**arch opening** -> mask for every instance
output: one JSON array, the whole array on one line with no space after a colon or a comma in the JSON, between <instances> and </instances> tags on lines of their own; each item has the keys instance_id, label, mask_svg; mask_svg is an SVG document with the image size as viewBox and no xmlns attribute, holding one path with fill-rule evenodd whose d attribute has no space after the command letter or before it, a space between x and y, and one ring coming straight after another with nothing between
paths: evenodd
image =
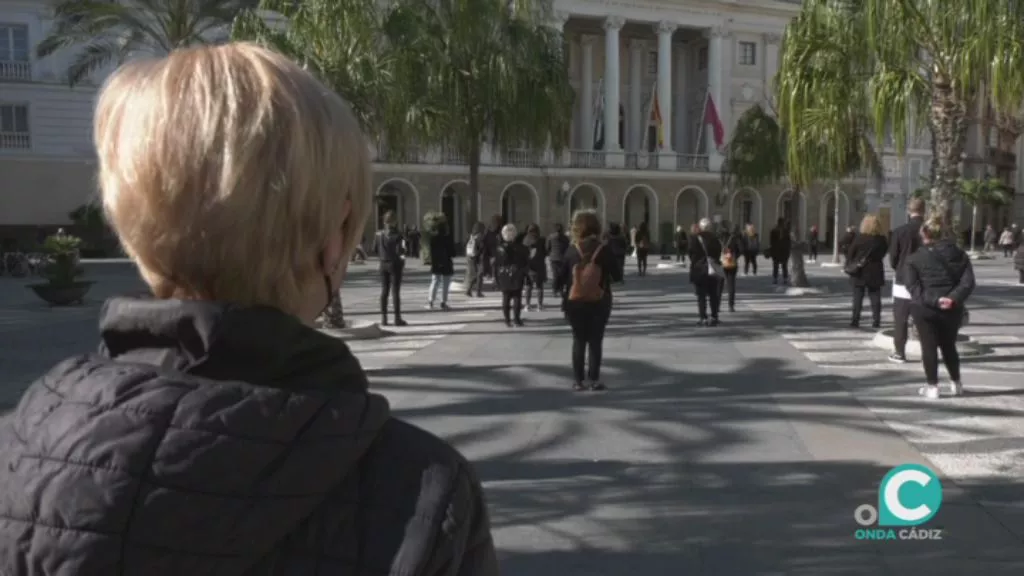
<instances>
[{"instance_id":1,"label":"arch opening","mask_svg":"<svg viewBox=\"0 0 1024 576\"><path fill-rule=\"evenodd\" d=\"M567 212L565 220L571 224L572 216L576 211L590 209L596 211L602 222L605 222L605 200L603 191L596 185L588 183L582 183L575 186L569 193L566 203Z\"/></svg>"},{"instance_id":2,"label":"arch opening","mask_svg":"<svg viewBox=\"0 0 1024 576\"><path fill-rule=\"evenodd\" d=\"M518 230L523 231L529 224L534 223L540 224L539 195L534 187L525 182L517 181L509 184L502 190L500 201L501 211L501 217L504 222L514 224Z\"/></svg>"},{"instance_id":3,"label":"arch opening","mask_svg":"<svg viewBox=\"0 0 1024 576\"><path fill-rule=\"evenodd\" d=\"M678 191L675 198L675 216L674 221L676 226L682 226L688 234L692 226L698 223L701 218L709 217L709 198L703 189L696 186L685 186Z\"/></svg>"},{"instance_id":4,"label":"arch opening","mask_svg":"<svg viewBox=\"0 0 1024 576\"><path fill-rule=\"evenodd\" d=\"M418 226L419 192L409 181L399 178L393 178L383 182L377 189L375 193L375 201L376 207L374 216L376 229L383 228L383 216L389 211L393 211L396 215L399 227L404 229L408 226Z\"/></svg>"}]
</instances>

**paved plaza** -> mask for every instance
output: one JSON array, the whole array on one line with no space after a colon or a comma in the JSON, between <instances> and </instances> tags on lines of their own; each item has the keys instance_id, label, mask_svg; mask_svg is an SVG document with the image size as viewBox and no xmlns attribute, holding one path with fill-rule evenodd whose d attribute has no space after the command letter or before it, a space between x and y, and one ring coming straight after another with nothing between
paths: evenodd
<instances>
[{"instance_id":1,"label":"paved plaza","mask_svg":"<svg viewBox=\"0 0 1024 576\"><path fill-rule=\"evenodd\" d=\"M1024 574L1024 287L1017 287L1008 259L978 263L979 286L971 302L972 324L965 330L989 352L965 361L965 398L929 402L914 395L923 378L919 364L895 365L885 362L886 351L867 347L873 332L848 330L849 290L840 270L808 265L810 280L825 294L795 297L777 293L765 273L739 278L739 308L717 328L698 330L691 287L681 269L657 269L646 278L629 277L616 298L605 347L605 393L570 392L570 336L557 310L526 313L527 328L508 330L500 320L499 299L452 296L453 312L425 311L428 276L417 261L410 266L402 296L409 326L383 339L349 344L370 372L371 385L389 398L397 414L450 440L472 459L484 481L505 574L531 576L925 574ZM144 289L127 265L105 264L88 267L97 284L86 307L48 310L17 280L0 277L0 405L11 406L27 383L57 359L94 347L96 314L101 298ZM879 482L891 467L907 463L924 463L942 474L945 498L939 514L925 526L944 530L942 541L862 541L855 538L854 508L877 503ZM375 266L353 266L344 292L347 316L378 319Z\"/></svg>"}]
</instances>

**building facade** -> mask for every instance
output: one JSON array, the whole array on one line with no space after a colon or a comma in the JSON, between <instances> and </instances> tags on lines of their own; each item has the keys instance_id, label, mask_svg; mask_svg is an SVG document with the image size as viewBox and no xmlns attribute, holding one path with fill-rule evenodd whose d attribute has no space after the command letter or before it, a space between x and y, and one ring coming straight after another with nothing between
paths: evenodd
<instances>
[{"instance_id":1,"label":"building facade","mask_svg":"<svg viewBox=\"0 0 1024 576\"><path fill-rule=\"evenodd\" d=\"M834 197L817 191L795 192L783 185L725 192L719 172L722 160L706 125L705 108L711 99L728 137L735 122L748 107L765 103L778 65L781 34L800 4L772 0L688 1L638 0L555 0L553 26L562 31L568 51L570 79L577 92L570 149L559 154L514 149L503 154L484 149L478 194L470 194L467 162L457 152L441 149L416 151L396 158L383 148L376 150L374 191L378 208L367 228L372 232L384 210L395 209L403 225L417 225L430 210L446 212L458 238L464 238L472 224L499 215L522 226L535 221L545 229L557 222L565 223L576 208L593 207L605 221L629 227L646 220L656 241L668 241L668 230L708 217L767 229L782 215L795 214L800 231L816 224L825 236L834 226ZM95 164L90 132L96 82L71 89L60 79L69 59L61 54L41 61L33 49L48 31L48 7L32 0L0 0L0 237L26 237L42 228L67 224L69 211L95 197ZM839 226L844 226L867 208L861 186L849 185L839 195ZM649 109L655 94L662 122L662 146L652 145ZM604 145L594 149L597 124L602 124Z\"/></svg>"}]
</instances>

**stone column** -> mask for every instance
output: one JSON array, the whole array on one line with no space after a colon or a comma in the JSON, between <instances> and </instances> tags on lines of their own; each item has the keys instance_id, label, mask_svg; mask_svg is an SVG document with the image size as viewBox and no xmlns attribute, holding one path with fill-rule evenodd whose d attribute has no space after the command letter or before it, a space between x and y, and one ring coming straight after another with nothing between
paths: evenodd
<instances>
[{"instance_id":1,"label":"stone column","mask_svg":"<svg viewBox=\"0 0 1024 576\"><path fill-rule=\"evenodd\" d=\"M625 22L623 18L617 17L609 17L604 21L605 37L605 68L604 79L605 101L604 120L605 152L620 152L619 139L620 79L620 31ZM610 161L615 162L610 158L605 161Z\"/></svg>"},{"instance_id":2,"label":"stone column","mask_svg":"<svg viewBox=\"0 0 1024 576\"><path fill-rule=\"evenodd\" d=\"M626 149L630 151L640 151L642 147L642 140L647 119L643 117L645 112L645 107L642 101L643 65L643 57L644 45L642 41L633 38L630 42L630 85L629 108Z\"/></svg>"},{"instance_id":3,"label":"stone column","mask_svg":"<svg viewBox=\"0 0 1024 576\"><path fill-rule=\"evenodd\" d=\"M716 27L706 32L706 36L709 40L709 54L707 71L708 75L708 89L713 100L721 123L725 131L725 141L729 139L731 98L731 47L732 37L730 31L724 27ZM709 162L709 171L716 172L720 170L724 158L716 148L713 133L710 124L706 124L703 128Z\"/></svg>"},{"instance_id":4,"label":"stone column","mask_svg":"<svg viewBox=\"0 0 1024 576\"><path fill-rule=\"evenodd\" d=\"M664 144L660 152L666 154L673 154L672 139L672 36L678 26L674 22L663 21L658 23L656 29L658 37L657 95L662 120L662 129L664 140ZM670 169L675 170L675 166L673 162Z\"/></svg>"},{"instance_id":5,"label":"stone column","mask_svg":"<svg viewBox=\"0 0 1024 576\"><path fill-rule=\"evenodd\" d=\"M764 71L764 77L765 97L770 99L774 105L774 80L779 68L779 55L781 35L777 34L767 34L764 36L765 48ZM770 108L767 112L771 113Z\"/></svg>"},{"instance_id":6,"label":"stone column","mask_svg":"<svg viewBox=\"0 0 1024 576\"><path fill-rule=\"evenodd\" d=\"M676 66L677 72L675 76L676 94L674 105L676 112L676 118L674 128L675 141L674 150L680 154L693 154L689 141L690 137L689 119L688 115L689 109L688 97L690 90L687 76L690 56L689 45L682 44L677 47Z\"/></svg>"},{"instance_id":7,"label":"stone column","mask_svg":"<svg viewBox=\"0 0 1024 576\"><path fill-rule=\"evenodd\" d=\"M581 64L580 84L581 125L579 133L581 138L580 142L582 150L593 150L594 142L594 128L593 107L594 103L593 86L593 71L594 67L593 54L594 37L589 35L582 35L580 41L582 51Z\"/></svg>"}]
</instances>

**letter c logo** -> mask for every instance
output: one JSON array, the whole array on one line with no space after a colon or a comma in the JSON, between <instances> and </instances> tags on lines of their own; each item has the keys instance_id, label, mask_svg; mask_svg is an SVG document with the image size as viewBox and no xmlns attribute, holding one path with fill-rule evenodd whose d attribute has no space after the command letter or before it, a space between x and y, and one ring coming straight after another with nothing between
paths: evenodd
<instances>
[{"instance_id":1,"label":"letter c logo","mask_svg":"<svg viewBox=\"0 0 1024 576\"><path fill-rule=\"evenodd\" d=\"M941 484L937 476L930 470L925 467L916 465L904 465L893 469L884 479L881 488L879 501L879 526L913 526L921 524L931 518L938 510L942 500Z\"/></svg>"}]
</instances>

